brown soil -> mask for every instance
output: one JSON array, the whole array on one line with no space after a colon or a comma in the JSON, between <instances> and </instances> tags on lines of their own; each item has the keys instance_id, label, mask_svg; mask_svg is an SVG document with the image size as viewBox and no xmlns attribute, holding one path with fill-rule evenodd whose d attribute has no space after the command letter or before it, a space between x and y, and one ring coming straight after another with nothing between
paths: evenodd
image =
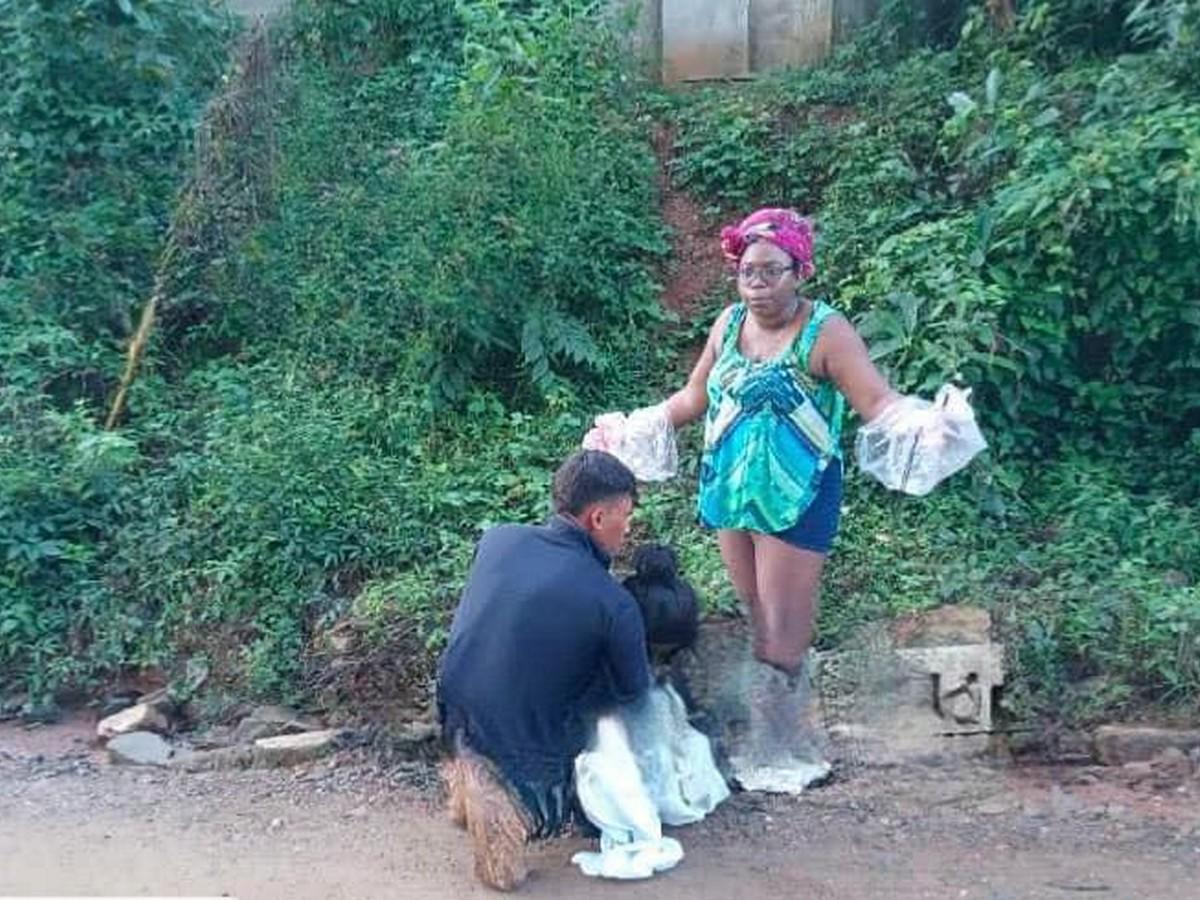
<instances>
[{"instance_id":1,"label":"brown soil","mask_svg":"<svg viewBox=\"0 0 1200 900\"><path fill-rule=\"evenodd\" d=\"M662 200L662 214L672 233L671 261L666 273L667 283L662 296L663 305L687 319L706 314L703 303L727 277L717 238L718 227L706 220L701 207L689 194L672 187L669 169L674 143L674 133L670 128L660 127L655 134L654 145L659 164L659 187Z\"/></svg>"},{"instance_id":2,"label":"brown soil","mask_svg":"<svg viewBox=\"0 0 1200 900\"><path fill-rule=\"evenodd\" d=\"M1200 785L1192 780L1164 790L1129 785L1118 770L1045 768L1007 769L982 765L866 770L798 799L738 794L705 823L674 831L688 855L678 869L649 883L620 885L592 882L570 867L569 856L587 842L571 839L535 848L534 875L521 894L549 898L652 897L656 900L725 900L730 897L861 898L971 898L1005 900L1093 895L1108 898L1193 898L1200 869ZM445 820L431 768L415 762L383 769L361 750L292 770L198 773L112 767L89 745L91 722L83 718L30 732L10 723L0 728L0 894L231 896L245 898L374 898L491 896L470 877L468 840Z\"/></svg>"}]
</instances>

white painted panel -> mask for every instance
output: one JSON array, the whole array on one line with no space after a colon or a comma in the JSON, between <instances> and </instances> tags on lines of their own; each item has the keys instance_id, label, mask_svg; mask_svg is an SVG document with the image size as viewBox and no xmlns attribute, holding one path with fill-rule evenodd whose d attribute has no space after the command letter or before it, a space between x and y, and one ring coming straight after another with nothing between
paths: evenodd
<instances>
[{"instance_id":1,"label":"white painted panel","mask_svg":"<svg viewBox=\"0 0 1200 900\"><path fill-rule=\"evenodd\" d=\"M749 0L662 0L663 75L666 82L725 77L743 77L750 75L749 32Z\"/></svg>"},{"instance_id":2,"label":"white painted panel","mask_svg":"<svg viewBox=\"0 0 1200 900\"><path fill-rule=\"evenodd\" d=\"M828 57L832 45L835 1L831 0L750 0L750 33L751 67L754 72L763 72L814 64Z\"/></svg>"}]
</instances>

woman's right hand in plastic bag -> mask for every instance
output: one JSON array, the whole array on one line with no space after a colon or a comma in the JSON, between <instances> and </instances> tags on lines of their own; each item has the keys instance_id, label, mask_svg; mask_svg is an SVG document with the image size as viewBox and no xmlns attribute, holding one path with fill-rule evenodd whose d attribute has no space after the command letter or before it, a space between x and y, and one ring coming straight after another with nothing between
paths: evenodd
<instances>
[{"instance_id":1,"label":"woman's right hand in plastic bag","mask_svg":"<svg viewBox=\"0 0 1200 900\"><path fill-rule=\"evenodd\" d=\"M940 389L932 403L917 397L903 396L893 401L877 416L860 429L856 443L856 453L860 468L877 479L888 488L919 496L926 494L943 480L963 467L987 445L979 430L968 400L970 391L946 385Z\"/></svg>"},{"instance_id":2,"label":"woman's right hand in plastic bag","mask_svg":"<svg viewBox=\"0 0 1200 900\"><path fill-rule=\"evenodd\" d=\"M597 416L592 427L582 440L584 449L602 450L610 453L622 461L640 481L659 481L669 479L677 473L678 459L674 428L670 421L665 403L633 410L630 414L612 412Z\"/></svg>"}]
</instances>

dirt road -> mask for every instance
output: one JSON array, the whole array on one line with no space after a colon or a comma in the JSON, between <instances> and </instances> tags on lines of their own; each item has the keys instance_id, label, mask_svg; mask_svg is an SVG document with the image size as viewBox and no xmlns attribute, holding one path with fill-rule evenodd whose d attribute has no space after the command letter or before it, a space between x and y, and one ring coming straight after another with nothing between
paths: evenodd
<instances>
[{"instance_id":1,"label":"dirt road","mask_svg":"<svg viewBox=\"0 0 1200 900\"><path fill-rule=\"evenodd\" d=\"M1189 898L1200 897L1200 784L1133 786L1092 770L1016 770L976 766L965 768L868 770L797 800L739 794L706 823L675 831L688 855L678 869L647 884L593 883L571 868L568 857L585 843L567 840L538 849L535 875L521 894L526 897L721 900L728 898L977 898L983 900L1030 898ZM442 818L430 770L415 764L385 770L350 752L302 769L198 774L110 767L76 735L64 744L63 733L28 734L6 724L0 727L0 895L225 895L252 900L353 900L491 896L471 881L466 839Z\"/></svg>"}]
</instances>

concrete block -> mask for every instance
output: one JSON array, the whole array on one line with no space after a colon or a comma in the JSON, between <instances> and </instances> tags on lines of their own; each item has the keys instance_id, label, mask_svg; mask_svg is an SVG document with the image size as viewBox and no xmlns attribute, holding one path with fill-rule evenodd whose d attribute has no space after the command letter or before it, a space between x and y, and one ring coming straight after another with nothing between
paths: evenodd
<instances>
[{"instance_id":1,"label":"concrete block","mask_svg":"<svg viewBox=\"0 0 1200 900\"><path fill-rule=\"evenodd\" d=\"M829 751L835 760L871 764L970 757L987 753L993 723L992 694L1004 679L1003 646L989 642L946 646L898 647L884 628L877 645L830 653L813 653L811 661L814 688L807 712L797 717L796 728L821 727L833 741ZM695 648L675 658L671 676L694 711L696 721L727 755L742 740L751 722L750 699L762 667L753 657L749 623L739 619L704 622Z\"/></svg>"},{"instance_id":2,"label":"concrete block","mask_svg":"<svg viewBox=\"0 0 1200 900\"><path fill-rule=\"evenodd\" d=\"M990 643L924 648L860 650L814 655L815 675L824 721L842 754L864 764L889 764L910 761L933 761L982 755L989 750L989 734L993 727L992 693L1003 681L1003 646Z\"/></svg>"},{"instance_id":3,"label":"concrete block","mask_svg":"<svg viewBox=\"0 0 1200 900\"><path fill-rule=\"evenodd\" d=\"M766 72L815 64L827 58L832 48L834 28L834 0L753 0L750 6L749 27L750 67L755 72Z\"/></svg>"},{"instance_id":4,"label":"concrete block","mask_svg":"<svg viewBox=\"0 0 1200 900\"><path fill-rule=\"evenodd\" d=\"M164 733L168 730L169 724L165 715L153 706L145 703L140 703L102 719L97 726L97 736L104 740L109 740L119 735L140 731Z\"/></svg>"},{"instance_id":5,"label":"concrete block","mask_svg":"<svg viewBox=\"0 0 1200 900\"><path fill-rule=\"evenodd\" d=\"M1148 762L1171 750L1177 750L1185 755L1200 748L1200 730L1192 730L1119 725L1107 725L1096 728L1093 737L1097 758L1105 765L1124 765L1129 763Z\"/></svg>"},{"instance_id":6,"label":"concrete block","mask_svg":"<svg viewBox=\"0 0 1200 900\"><path fill-rule=\"evenodd\" d=\"M715 3L710 0L661 0L663 79L668 83L692 80L748 76L750 72L749 29L750 0L723 0Z\"/></svg>"}]
</instances>

